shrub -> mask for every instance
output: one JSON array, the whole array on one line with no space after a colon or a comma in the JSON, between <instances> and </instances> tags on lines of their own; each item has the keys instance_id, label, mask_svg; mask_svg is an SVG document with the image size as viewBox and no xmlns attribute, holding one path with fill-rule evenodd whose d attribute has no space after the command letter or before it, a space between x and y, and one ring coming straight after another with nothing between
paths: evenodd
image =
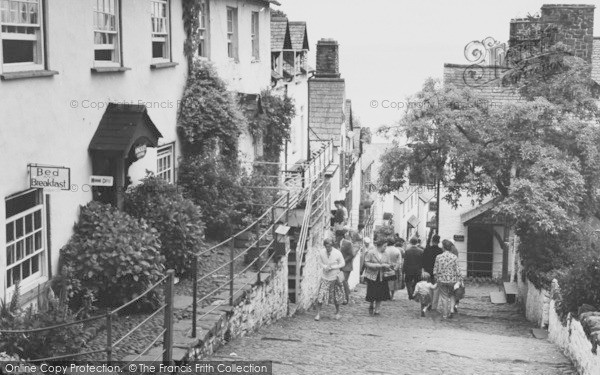
<instances>
[{"instance_id":1,"label":"shrub","mask_svg":"<svg viewBox=\"0 0 600 375\"><path fill-rule=\"evenodd\" d=\"M202 208L202 218L206 225L206 235L211 238L222 240L232 235L235 227L241 223L242 212L236 209L235 204L243 200L237 177L238 173L231 170L236 167L228 168L226 163L217 156L206 155L204 156L189 156L184 158L180 164L179 173L179 184L184 190L184 195Z\"/></svg>"},{"instance_id":2,"label":"shrub","mask_svg":"<svg viewBox=\"0 0 600 375\"><path fill-rule=\"evenodd\" d=\"M558 313L564 318L569 312L576 313L580 305L587 304L600 308L600 256L596 251L581 257L572 268L567 271L566 274L558 279L561 291L561 299L557 306Z\"/></svg>"},{"instance_id":3,"label":"shrub","mask_svg":"<svg viewBox=\"0 0 600 375\"><path fill-rule=\"evenodd\" d=\"M0 351L12 356L17 356L23 359L38 359L63 354L70 354L77 353L84 344L81 334L82 324L75 324L67 327L31 333L5 333L0 336ZM51 294L48 303L48 308L43 311L35 311L32 306L24 311L19 308L18 296L19 292L17 287L10 303L2 302L0 309L0 329L7 330L28 330L75 322L77 317L70 310L66 304L61 302Z\"/></svg>"},{"instance_id":4,"label":"shrub","mask_svg":"<svg viewBox=\"0 0 600 375\"><path fill-rule=\"evenodd\" d=\"M184 198L180 191L173 185L157 177L147 176L140 184L128 190L125 199L125 211L134 217L146 219L159 232L161 244L161 251L166 260L166 267L175 270L177 274L184 275L191 270L193 254L199 250L203 244L204 228L201 211L191 200Z\"/></svg>"},{"instance_id":5,"label":"shrub","mask_svg":"<svg viewBox=\"0 0 600 375\"><path fill-rule=\"evenodd\" d=\"M160 253L161 246L156 229L150 227L144 219L135 219L111 206L91 201L87 206L81 208L80 218L74 229L74 234L67 245L61 248L62 264L73 269L73 277L81 281L81 287L93 290L98 299L98 303L103 306L117 306L127 302L139 295L163 276L164 266L164 258ZM151 293L150 299L157 297Z\"/></svg>"}]
</instances>

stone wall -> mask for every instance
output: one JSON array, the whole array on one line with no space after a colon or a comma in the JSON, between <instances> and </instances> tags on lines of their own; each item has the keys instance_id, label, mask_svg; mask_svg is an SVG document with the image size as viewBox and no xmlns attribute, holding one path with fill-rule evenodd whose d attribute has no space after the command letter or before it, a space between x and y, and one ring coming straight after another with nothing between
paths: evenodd
<instances>
[{"instance_id":1,"label":"stone wall","mask_svg":"<svg viewBox=\"0 0 600 375\"><path fill-rule=\"evenodd\" d=\"M526 284L527 291L525 300L523 301L526 314L528 320L538 323L542 322L542 327L545 321L548 327L549 340L559 346L562 350L573 362L581 375L595 375L599 373L600 369L600 357L592 352L592 344L585 334L583 327L579 320L575 319L569 315L565 326L564 327L555 309L555 300L549 298L548 291L535 289L537 288L528 280L519 285Z\"/></svg>"},{"instance_id":2,"label":"stone wall","mask_svg":"<svg viewBox=\"0 0 600 375\"><path fill-rule=\"evenodd\" d=\"M549 305L549 339L560 347L567 356L571 359L581 375L597 375L600 371L600 357L596 354L592 353L592 344L587 337L580 321L574 319L569 315L566 326L563 326L555 309L555 302L553 299Z\"/></svg>"},{"instance_id":3,"label":"stone wall","mask_svg":"<svg viewBox=\"0 0 600 375\"><path fill-rule=\"evenodd\" d=\"M232 339L243 336L288 315L288 276L287 257L283 256L277 264L273 264L270 272L261 274L261 283L256 282L251 285L242 293L236 294L234 306L223 306L197 323L200 339L199 344L187 352L187 359L195 358L199 359L212 353L221 346ZM175 360L182 357L174 355Z\"/></svg>"},{"instance_id":4,"label":"stone wall","mask_svg":"<svg viewBox=\"0 0 600 375\"><path fill-rule=\"evenodd\" d=\"M560 42L568 46L570 52L588 62L591 62L593 43L594 5L576 5L554 4L547 4L542 6L540 20L543 37L543 47L548 47Z\"/></svg>"}]
</instances>

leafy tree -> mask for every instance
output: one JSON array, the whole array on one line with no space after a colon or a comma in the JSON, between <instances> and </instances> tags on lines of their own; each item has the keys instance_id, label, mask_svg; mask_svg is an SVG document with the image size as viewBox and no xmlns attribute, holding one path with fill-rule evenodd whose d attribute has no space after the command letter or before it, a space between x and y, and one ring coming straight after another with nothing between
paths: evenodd
<instances>
[{"instance_id":1,"label":"leafy tree","mask_svg":"<svg viewBox=\"0 0 600 375\"><path fill-rule=\"evenodd\" d=\"M595 83L590 78L589 65L575 57L563 55L560 64L553 65L554 71L530 70L520 76L520 91L525 100L493 107L470 88L459 88L451 85L441 86L439 82L429 79L412 101L421 101L423 105L410 107L397 129L387 129L388 134L407 137L410 147L395 146L382 156L383 165L380 171L380 192L387 193L402 187L408 180L429 181L438 176L447 190L446 200L455 205L463 193L482 203L483 199L496 198L497 202L494 212L507 218L522 232L530 231L555 235L577 227L580 218L598 212L598 198L595 188L600 181L600 134L597 130L598 122L598 110L593 99Z\"/></svg>"}]
</instances>

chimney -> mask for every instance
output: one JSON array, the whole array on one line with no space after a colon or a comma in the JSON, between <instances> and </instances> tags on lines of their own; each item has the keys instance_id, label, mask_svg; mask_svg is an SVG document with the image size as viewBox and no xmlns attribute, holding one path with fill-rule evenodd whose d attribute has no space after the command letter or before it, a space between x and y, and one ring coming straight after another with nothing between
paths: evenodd
<instances>
[{"instance_id":1,"label":"chimney","mask_svg":"<svg viewBox=\"0 0 600 375\"><path fill-rule=\"evenodd\" d=\"M574 55L590 62L593 51L593 43L594 5L547 4L542 6L540 23L542 43L543 48L549 48L559 42L565 44Z\"/></svg>"},{"instance_id":2,"label":"chimney","mask_svg":"<svg viewBox=\"0 0 600 375\"><path fill-rule=\"evenodd\" d=\"M332 78L340 78L339 65L339 46L336 40L330 39L322 39L317 42L316 63L316 70L315 77Z\"/></svg>"}]
</instances>

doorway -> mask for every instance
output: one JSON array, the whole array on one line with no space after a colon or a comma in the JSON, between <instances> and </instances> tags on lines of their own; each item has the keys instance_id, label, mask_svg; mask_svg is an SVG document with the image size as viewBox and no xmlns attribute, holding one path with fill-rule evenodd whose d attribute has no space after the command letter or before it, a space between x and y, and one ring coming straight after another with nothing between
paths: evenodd
<instances>
[{"instance_id":1,"label":"doorway","mask_svg":"<svg viewBox=\"0 0 600 375\"><path fill-rule=\"evenodd\" d=\"M493 225L469 225L468 228L467 251L467 276L478 277L492 277L493 263Z\"/></svg>"}]
</instances>

